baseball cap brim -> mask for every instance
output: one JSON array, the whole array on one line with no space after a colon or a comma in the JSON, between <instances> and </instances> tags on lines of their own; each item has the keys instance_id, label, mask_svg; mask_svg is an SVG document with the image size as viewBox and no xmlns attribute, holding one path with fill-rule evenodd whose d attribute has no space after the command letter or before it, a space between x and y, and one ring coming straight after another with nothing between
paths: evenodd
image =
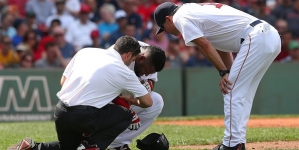
<instances>
[{"instance_id":1,"label":"baseball cap brim","mask_svg":"<svg viewBox=\"0 0 299 150\"><path fill-rule=\"evenodd\" d=\"M156 32L156 35L163 32L165 31L161 28L159 26Z\"/></svg>"}]
</instances>

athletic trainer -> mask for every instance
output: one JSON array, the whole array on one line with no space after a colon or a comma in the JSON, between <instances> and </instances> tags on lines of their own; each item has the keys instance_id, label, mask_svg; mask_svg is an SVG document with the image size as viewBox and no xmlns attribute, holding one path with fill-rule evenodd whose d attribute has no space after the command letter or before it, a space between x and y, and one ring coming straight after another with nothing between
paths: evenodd
<instances>
[{"instance_id":1,"label":"athletic trainer","mask_svg":"<svg viewBox=\"0 0 299 150\"><path fill-rule=\"evenodd\" d=\"M74 150L79 146L83 138L88 136L97 146L96 150L105 150L118 135L126 129L131 124L133 116L129 109L109 103L124 90L131 92L137 99L131 99L127 102L142 108L151 107L153 102L150 95L144 86L140 82L134 72L127 68L137 57L140 52L140 46L138 42L134 37L124 36L117 40L113 49L105 50L94 48L88 48L80 50L72 59L66 68L61 79L62 89L56 94L60 100L56 106L54 112L55 124L59 142L45 143L36 143L29 139L24 139L14 148L20 150L42 149L51 149Z\"/></svg>"}]
</instances>

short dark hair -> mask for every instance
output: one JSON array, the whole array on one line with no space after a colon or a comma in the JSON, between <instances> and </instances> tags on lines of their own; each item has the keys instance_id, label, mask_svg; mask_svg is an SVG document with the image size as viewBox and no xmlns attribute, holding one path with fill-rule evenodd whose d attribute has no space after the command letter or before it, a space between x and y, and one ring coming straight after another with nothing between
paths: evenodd
<instances>
[{"instance_id":1,"label":"short dark hair","mask_svg":"<svg viewBox=\"0 0 299 150\"><path fill-rule=\"evenodd\" d=\"M128 36L121 36L116 42L114 46L114 49L120 53L121 55L125 53L132 52L133 57L134 56L138 55L141 51L140 50L140 46L138 42L134 37Z\"/></svg>"},{"instance_id":2,"label":"short dark hair","mask_svg":"<svg viewBox=\"0 0 299 150\"><path fill-rule=\"evenodd\" d=\"M52 47L57 46L59 46L54 42L48 42L46 45L46 50L47 50Z\"/></svg>"},{"instance_id":3,"label":"short dark hair","mask_svg":"<svg viewBox=\"0 0 299 150\"><path fill-rule=\"evenodd\" d=\"M58 23L56 24L61 25L61 21L58 19L53 19L50 24L52 25L54 23Z\"/></svg>"},{"instance_id":4,"label":"short dark hair","mask_svg":"<svg viewBox=\"0 0 299 150\"><path fill-rule=\"evenodd\" d=\"M147 54L148 52L149 54L149 59L150 63L154 66L156 72L159 72L164 68L166 60L166 56L164 51L160 48L156 46L142 46L141 48L145 50Z\"/></svg>"}]
</instances>

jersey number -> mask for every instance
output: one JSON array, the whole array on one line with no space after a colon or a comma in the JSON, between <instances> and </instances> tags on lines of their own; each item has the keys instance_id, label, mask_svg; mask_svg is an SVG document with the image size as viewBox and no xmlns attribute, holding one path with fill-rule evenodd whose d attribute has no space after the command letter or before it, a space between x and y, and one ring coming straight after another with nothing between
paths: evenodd
<instances>
[{"instance_id":1,"label":"jersey number","mask_svg":"<svg viewBox=\"0 0 299 150\"><path fill-rule=\"evenodd\" d=\"M200 3L201 6L208 5L213 5L217 8L219 9L224 5L220 3Z\"/></svg>"}]
</instances>

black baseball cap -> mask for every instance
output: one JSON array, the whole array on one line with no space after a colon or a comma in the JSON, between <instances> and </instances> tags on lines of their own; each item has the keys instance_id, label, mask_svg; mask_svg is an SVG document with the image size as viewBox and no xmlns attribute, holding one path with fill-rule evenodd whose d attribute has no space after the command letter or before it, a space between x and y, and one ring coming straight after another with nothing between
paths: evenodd
<instances>
[{"instance_id":1,"label":"black baseball cap","mask_svg":"<svg viewBox=\"0 0 299 150\"><path fill-rule=\"evenodd\" d=\"M164 31L164 29L160 27L163 27L163 23L164 24L166 20L165 21L165 17L169 15L179 7L175 4L171 2L165 2L161 4L155 9L154 14L154 18L158 26L159 26L157 31L156 34L156 35Z\"/></svg>"}]
</instances>

